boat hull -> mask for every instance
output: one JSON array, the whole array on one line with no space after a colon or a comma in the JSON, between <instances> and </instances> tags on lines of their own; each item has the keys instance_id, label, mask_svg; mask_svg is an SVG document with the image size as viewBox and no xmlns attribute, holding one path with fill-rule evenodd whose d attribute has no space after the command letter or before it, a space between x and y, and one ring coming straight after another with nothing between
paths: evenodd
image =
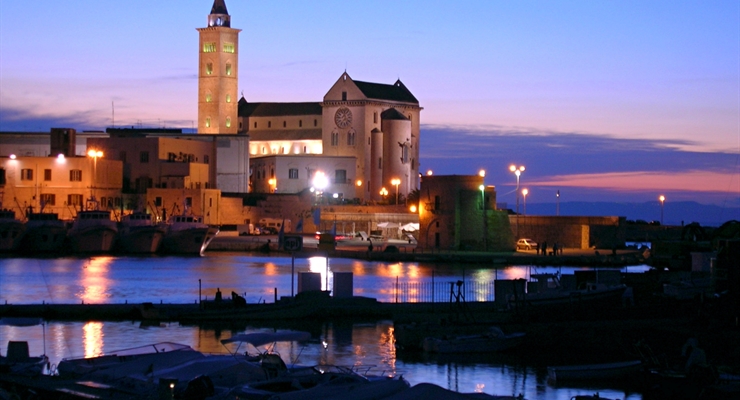
<instances>
[{"instance_id":1,"label":"boat hull","mask_svg":"<svg viewBox=\"0 0 740 400\"><path fill-rule=\"evenodd\" d=\"M93 226L69 232L70 250L75 253L104 253L112 250L117 234L117 230L107 226Z\"/></svg>"},{"instance_id":2,"label":"boat hull","mask_svg":"<svg viewBox=\"0 0 740 400\"><path fill-rule=\"evenodd\" d=\"M62 251L67 234L67 229L62 225L57 226L43 226L32 228L28 228L20 245L19 250L24 253L52 253Z\"/></svg>"},{"instance_id":3,"label":"boat hull","mask_svg":"<svg viewBox=\"0 0 740 400\"><path fill-rule=\"evenodd\" d=\"M0 223L0 252L8 252L15 251L20 245L25 230L25 226L22 222L15 220L11 221Z\"/></svg>"},{"instance_id":4,"label":"boat hull","mask_svg":"<svg viewBox=\"0 0 740 400\"><path fill-rule=\"evenodd\" d=\"M548 380L551 382L572 381L595 380L605 380L626 379L638 373L642 368L642 362L638 360L623 362L599 364L593 364L566 366L558 366L548 367Z\"/></svg>"},{"instance_id":5,"label":"boat hull","mask_svg":"<svg viewBox=\"0 0 740 400\"><path fill-rule=\"evenodd\" d=\"M219 228L206 227L192 228L173 231L172 229L165 235L162 241L162 252L170 254L180 254L201 255L219 231Z\"/></svg>"},{"instance_id":6,"label":"boat hull","mask_svg":"<svg viewBox=\"0 0 740 400\"><path fill-rule=\"evenodd\" d=\"M139 227L133 227L119 232L119 236L117 242L117 250L124 253L137 254L147 254L156 253L159 249L164 237L164 230L155 226L143 226Z\"/></svg>"}]
</instances>

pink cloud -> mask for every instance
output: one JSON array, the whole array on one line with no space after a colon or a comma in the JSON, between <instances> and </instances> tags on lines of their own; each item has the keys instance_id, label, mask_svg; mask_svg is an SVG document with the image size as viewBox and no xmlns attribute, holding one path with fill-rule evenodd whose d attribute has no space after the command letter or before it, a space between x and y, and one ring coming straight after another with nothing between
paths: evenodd
<instances>
[{"instance_id":1,"label":"pink cloud","mask_svg":"<svg viewBox=\"0 0 740 400\"><path fill-rule=\"evenodd\" d=\"M665 172L639 171L641 172L618 172L585 174L559 175L545 181L528 182L528 184L536 186L562 186L594 188L623 191L682 191L705 192L734 192L740 194L740 174L705 171Z\"/></svg>"}]
</instances>

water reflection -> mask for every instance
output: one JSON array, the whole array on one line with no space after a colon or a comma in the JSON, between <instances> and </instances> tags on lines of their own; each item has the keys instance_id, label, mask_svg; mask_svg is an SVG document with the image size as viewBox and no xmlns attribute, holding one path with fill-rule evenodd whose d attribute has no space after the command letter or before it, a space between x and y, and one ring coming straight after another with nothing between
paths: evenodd
<instances>
[{"instance_id":1,"label":"water reflection","mask_svg":"<svg viewBox=\"0 0 740 400\"><path fill-rule=\"evenodd\" d=\"M82 331L83 333L82 337L84 349L84 357L94 357L104 353L103 328L104 324L101 322L88 322L83 326Z\"/></svg>"},{"instance_id":2,"label":"water reflection","mask_svg":"<svg viewBox=\"0 0 740 400\"><path fill-rule=\"evenodd\" d=\"M108 276L108 270L113 258L111 257L96 257L88 260L82 270L81 285L83 290L79 297L83 302L96 304L105 303L110 294L109 288L110 284Z\"/></svg>"}]
</instances>

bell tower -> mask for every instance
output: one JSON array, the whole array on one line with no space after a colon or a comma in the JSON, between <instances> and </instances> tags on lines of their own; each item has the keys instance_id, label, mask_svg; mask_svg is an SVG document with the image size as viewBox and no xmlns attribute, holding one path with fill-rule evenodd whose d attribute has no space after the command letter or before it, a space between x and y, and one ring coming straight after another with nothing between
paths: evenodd
<instances>
[{"instance_id":1,"label":"bell tower","mask_svg":"<svg viewBox=\"0 0 740 400\"><path fill-rule=\"evenodd\" d=\"M230 28L230 18L224 0L214 0L206 28L198 28L199 35L198 134L236 134L238 130L238 38L240 30Z\"/></svg>"}]
</instances>

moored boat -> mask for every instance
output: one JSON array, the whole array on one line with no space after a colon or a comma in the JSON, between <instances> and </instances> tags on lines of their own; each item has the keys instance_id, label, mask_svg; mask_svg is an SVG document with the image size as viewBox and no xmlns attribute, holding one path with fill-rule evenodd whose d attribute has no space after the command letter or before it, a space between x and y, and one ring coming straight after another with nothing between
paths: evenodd
<instances>
[{"instance_id":1,"label":"moored boat","mask_svg":"<svg viewBox=\"0 0 740 400\"><path fill-rule=\"evenodd\" d=\"M186 215L174 215L168 221L166 231L162 243L162 252L173 254L181 254L202 255L214 237L218 234L219 230L217 227L212 227L204 223L202 216Z\"/></svg>"},{"instance_id":2,"label":"moored boat","mask_svg":"<svg viewBox=\"0 0 740 400\"><path fill-rule=\"evenodd\" d=\"M564 287L561 283L559 274L534 274L530 276L531 280L527 284L527 293L509 297L510 306L559 306L577 303L600 303L620 301L627 288L625 284L608 284L596 282L587 282L581 287L575 289Z\"/></svg>"},{"instance_id":3,"label":"moored boat","mask_svg":"<svg viewBox=\"0 0 740 400\"><path fill-rule=\"evenodd\" d=\"M491 327L487 332L479 334L467 335L462 335L438 338L436 337L428 337L424 339L423 344L424 351L433 353L454 354L492 352L496 352L508 350L521 344L525 336L524 332L516 332L507 334L497 327Z\"/></svg>"},{"instance_id":4,"label":"moored boat","mask_svg":"<svg viewBox=\"0 0 740 400\"><path fill-rule=\"evenodd\" d=\"M116 224L110 217L110 211L96 210L86 210L84 211L79 211L67 235L69 239L70 246L70 250L75 253L105 253L111 251L115 241L118 230Z\"/></svg>"},{"instance_id":5,"label":"moored boat","mask_svg":"<svg viewBox=\"0 0 740 400\"><path fill-rule=\"evenodd\" d=\"M15 213L13 210L3 209L0 212L0 252L11 252L16 250L19 246L25 230L25 225L15 217Z\"/></svg>"},{"instance_id":6,"label":"moored boat","mask_svg":"<svg viewBox=\"0 0 740 400\"><path fill-rule=\"evenodd\" d=\"M56 213L30 212L27 214L26 231L19 247L19 251L30 254L45 253L52 253L61 251L64 245L67 233L67 227L65 221L59 219Z\"/></svg>"},{"instance_id":7,"label":"moored boat","mask_svg":"<svg viewBox=\"0 0 740 400\"><path fill-rule=\"evenodd\" d=\"M608 363L563 366L552 366L547 368L548 374L548 381L552 383L577 380L610 380L625 379L633 376L643 369L642 361L638 360L631 360L631 361Z\"/></svg>"},{"instance_id":8,"label":"moored boat","mask_svg":"<svg viewBox=\"0 0 740 400\"><path fill-rule=\"evenodd\" d=\"M121 252L126 253L154 253L158 251L165 233L165 228L160 225L153 224L152 215L142 212L135 212L124 216L119 224L118 236L116 244L116 249Z\"/></svg>"}]
</instances>

